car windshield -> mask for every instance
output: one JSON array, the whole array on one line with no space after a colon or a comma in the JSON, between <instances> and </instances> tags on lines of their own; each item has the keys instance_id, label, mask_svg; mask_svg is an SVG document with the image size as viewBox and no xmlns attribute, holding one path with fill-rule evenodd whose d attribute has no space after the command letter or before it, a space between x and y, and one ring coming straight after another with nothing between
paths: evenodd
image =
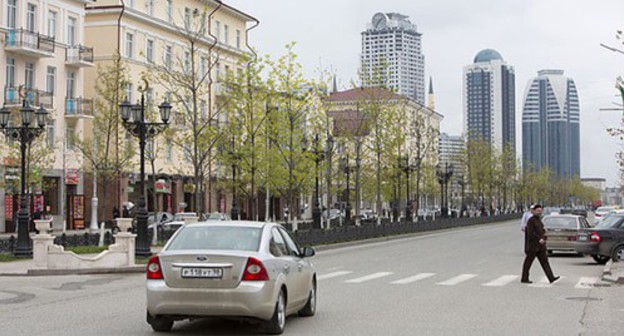
<instances>
[{"instance_id":1,"label":"car windshield","mask_svg":"<svg viewBox=\"0 0 624 336\"><path fill-rule=\"evenodd\" d=\"M562 217L547 217L549 218L545 218L543 222L545 227L548 229L576 229L577 227L577 222L576 218Z\"/></svg>"},{"instance_id":2,"label":"car windshield","mask_svg":"<svg viewBox=\"0 0 624 336\"><path fill-rule=\"evenodd\" d=\"M619 224L624 217L624 214L615 214L604 218L598 225L595 226L598 228L612 228Z\"/></svg>"},{"instance_id":3,"label":"car windshield","mask_svg":"<svg viewBox=\"0 0 624 336\"><path fill-rule=\"evenodd\" d=\"M197 216L193 213L177 213L174 218L174 220L178 221L182 221L185 217L186 218Z\"/></svg>"},{"instance_id":4,"label":"car windshield","mask_svg":"<svg viewBox=\"0 0 624 336\"><path fill-rule=\"evenodd\" d=\"M595 211L600 212L608 212L614 210L614 207L600 207Z\"/></svg>"},{"instance_id":5,"label":"car windshield","mask_svg":"<svg viewBox=\"0 0 624 336\"><path fill-rule=\"evenodd\" d=\"M222 215L218 213L213 213L208 215L207 214L206 220L220 220L222 219Z\"/></svg>"},{"instance_id":6,"label":"car windshield","mask_svg":"<svg viewBox=\"0 0 624 336\"><path fill-rule=\"evenodd\" d=\"M184 227L172 241L167 250L187 250L204 249L227 250L252 251L258 251L260 243L261 229L252 227L211 226L194 226L192 227Z\"/></svg>"}]
</instances>

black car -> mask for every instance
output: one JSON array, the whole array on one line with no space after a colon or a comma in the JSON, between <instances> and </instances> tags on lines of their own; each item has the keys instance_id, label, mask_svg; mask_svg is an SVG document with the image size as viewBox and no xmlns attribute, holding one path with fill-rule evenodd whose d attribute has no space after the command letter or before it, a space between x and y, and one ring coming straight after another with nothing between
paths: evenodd
<instances>
[{"instance_id":1,"label":"black car","mask_svg":"<svg viewBox=\"0 0 624 336\"><path fill-rule=\"evenodd\" d=\"M590 255L598 264L604 264L611 258L615 261L624 260L624 213L613 213L611 216L607 217L595 227L579 230L576 243L574 244L575 250L579 253Z\"/></svg>"}]
</instances>

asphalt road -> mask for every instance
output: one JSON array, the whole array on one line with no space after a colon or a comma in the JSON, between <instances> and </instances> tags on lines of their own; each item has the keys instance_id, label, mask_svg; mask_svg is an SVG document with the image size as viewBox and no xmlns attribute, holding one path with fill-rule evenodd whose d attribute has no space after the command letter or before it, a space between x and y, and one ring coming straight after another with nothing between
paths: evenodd
<instances>
[{"instance_id":1,"label":"asphalt road","mask_svg":"<svg viewBox=\"0 0 624 336\"><path fill-rule=\"evenodd\" d=\"M603 267L595 264L591 259L569 255L556 255L550 259L554 272L564 278L553 285L547 285L538 263L534 264L531 275L534 285L520 284L519 275L523 259L522 238L518 223L513 222L428 234L421 236L355 246L319 252L315 258L319 279L318 314L311 318L288 318L285 335L619 335L624 334L624 289L599 281ZM144 275L129 275L30 277L0 277L0 315L1 335L155 335L145 321ZM258 325L250 322L218 319L203 319L190 322L177 322L172 333L178 335L251 335L259 333Z\"/></svg>"}]
</instances>

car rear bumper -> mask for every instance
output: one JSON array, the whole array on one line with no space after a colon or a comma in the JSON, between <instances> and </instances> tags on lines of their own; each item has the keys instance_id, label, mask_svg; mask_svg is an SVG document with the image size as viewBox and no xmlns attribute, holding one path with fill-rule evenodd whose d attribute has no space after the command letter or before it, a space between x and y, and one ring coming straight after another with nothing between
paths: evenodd
<instances>
[{"instance_id":1,"label":"car rear bumper","mask_svg":"<svg viewBox=\"0 0 624 336\"><path fill-rule=\"evenodd\" d=\"M574 244L574 248L578 253L592 255L596 255L600 254L599 251L599 243L595 242L587 242L579 243L581 242L577 242L575 243Z\"/></svg>"},{"instance_id":2,"label":"car rear bumper","mask_svg":"<svg viewBox=\"0 0 624 336\"><path fill-rule=\"evenodd\" d=\"M272 317L277 297L274 281L260 281L256 282L244 281L235 288L172 288L167 285L164 280L147 280L147 310L152 315L203 316L226 316L249 317L267 320Z\"/></svg>"},{"instance_id":3,"label":"car rear bumper","mask_svg":"<svg viewBox=\"0 0 624 336\"><path fill-rule=\"evenodd\" d=\"M573 241L563 241L547 240L546 244L546 248L549 250L560 251L575 251L575 246Z\"/></svg>"}]
</instances>

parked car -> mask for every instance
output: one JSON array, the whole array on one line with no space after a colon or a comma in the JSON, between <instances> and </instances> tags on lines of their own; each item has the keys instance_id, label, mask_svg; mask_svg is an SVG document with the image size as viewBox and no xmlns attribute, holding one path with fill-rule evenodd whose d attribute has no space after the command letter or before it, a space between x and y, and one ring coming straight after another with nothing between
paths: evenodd
<instances>
[{"instance_id":1,"label":"parked car","mask_svg":"<svg viewBox=\"0 0 624 336\"><path fill-rule=\"evenodd\" d=\"M213 213L203 214L202 217L202 221L227 221L231 220L230 216L225 213L221 213L215 212Z\"/></svg>"},{"instance_id":2,"label":"parked car","mask_svg":"<svg viewBox=\"0 0 624 336\"><path fill-rule=\"evenodd\" d=\"M599 207L595 212L595 215L596 219L600 219L606 215L612 212L614 212L618 209L614 206L601 206L603 207Z\"/></svg>"},{"instance_id":3,"label":"parked car","mask_svg":"<svg viewBox=\"0 0 624 336\"><path fill-rule=\"evenodd\" d=\"M167 212L157 212L156 215L156 219L155 221L154 213L152 211L148 216L148 225L151 225L150 226L155 223L153 222L159 223L163 223L171 221L175 218L174 217L171 213Z\"/></svg>"},{"instance_id":4,"label":"parked car","mask_svg":"<svg viewBox=\"0 0 624 336\"><path fill-rule=\"evenodd\" d=\"M545 207L543 210L543 216L555 215L560 213L561 209L562 208L556 207Z\"/></svg>"},{"instance_id":5,"label":"parked car","mask_svg":"<svg viewBox=\"0 0 624 336\"><path fill-rule=\"evenodd\" d=\"M586 210L574 208L561 208L559 212L561 214L572 214L582 216L586 218L587 218L588 213Z\"/></svg>"},{"instance_id":6,"label":"parked car","mask_svg":"<svg viewBox=\"0 0 624 336\"><path fill-rule=\"evenodd\" d=\"M593 228L582 229L578 234L576 243L574 244L575 250L579 253L590 255L598 264L605 264L611 257L615 262L624 259L624 212L618 212L610 215Z\"/></svg>"},{"instance_id":7,"label":"parked car","mask_svg":"<svg viewBox=\"0 0 624 336\"><path fill-rule=\"evenodd\" d=\"M591 226L583 216L568 214L558 214L544 217L543 221L546 232L546 247L549 254L550 254L554 251L570 251L575 252L574 242L576 241L579 230L584 229L591 228Z\"/></svg>"},{"instance_id":8,"label":"parked car","mask_svg":"<svg viewBox=\"0 0 624 336\"><path fill-rule=\"evenodd\" d=\"M284 330L287 316L297 313L301 316L315 316L317 290L316 271L309 258L316 253L311 247L301 248L292 236L280 224L240 221L188 223L172 237L158 255L150 258L147 267L147 321L155 331L170 331L177 320L206 317L238 317L262 320L268 334L281 334Z\"/></svg>"}]
</instances>

